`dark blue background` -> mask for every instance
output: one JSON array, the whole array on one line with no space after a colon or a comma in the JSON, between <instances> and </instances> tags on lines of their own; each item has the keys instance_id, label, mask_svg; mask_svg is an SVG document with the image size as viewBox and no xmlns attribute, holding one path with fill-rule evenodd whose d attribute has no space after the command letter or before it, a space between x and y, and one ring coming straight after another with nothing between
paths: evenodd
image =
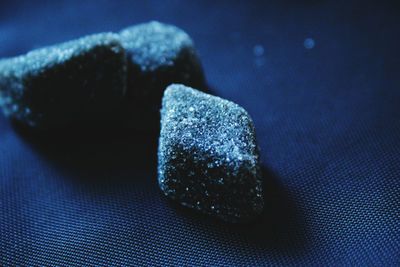
<instances>
[{"instance_id":1,"label":"dark blue background","mask_svg":"<svg viewBox=\"0 0 400 267\"><path fill-rule=\"evenodd\" d=\"M366 1L300 1L288 0L265 3L258 1L2 1L0 5L0 57L14 56L39 47L102 31L117 31L126 26L155 19L176 25L187 31L195 40L213 93L236 102L246 108L254 119L261 149L266 192L266 209L262 219L252 225L230 226L179 207L162 196L156 182L156 137L137 133L118 133L81 137L57 136L42 140L13 126L1 114L0 121L0 263L6 266L61 265L78 266L99 265L309 265L399 265L400 247L400 181L400 93L399 70L400 58L399 5L384 0L379 4ZM307 50L303 44L306 38L314 38L315 47ZM264 48L264 53L254 54L255 46Z\"/></svg>"}]
</instances>

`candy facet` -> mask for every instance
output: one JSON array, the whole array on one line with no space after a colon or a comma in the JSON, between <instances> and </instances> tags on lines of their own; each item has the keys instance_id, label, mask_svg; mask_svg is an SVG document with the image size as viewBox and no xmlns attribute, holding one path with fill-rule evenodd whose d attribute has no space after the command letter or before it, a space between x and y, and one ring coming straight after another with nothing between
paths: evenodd
<instances>
[{"instance_id":1,"label":"candy facet","mask_svg":"<svg viewBox=\"0 0 400 267\"><path fill-rule=\"evenodd\" d=\"M120 39L123 46L126 50L128 58L128 105L134 108L139 106L141 111L146 112L147 116L140 114L138 118L133 119L133 121L141 121L141 124L151 128L157 128L159 124L159 110L163 93L166 87L173 83L179 83L200 88L204 88L204 77L202 67L192 40L184 31L174 26L153 21L126 28L120 32ZM135 114L128 109L127 113Z\"/></svg>"},{"instance_id":2,"label":"candy facet","mask_svg":"<svg viewBox=\"0 0 400 267\"><path fill-rule=\"evenodd\" d=\"M177 82L205 89L205 83L202 67L190 37L177 27L156 22L150 22L126 28L118 34L107 33L88 36L62 44L36 50L15 58L0 60L0 104L5 114L25 124L39 129L60 128L73 124L98 124L117 120L130 127L153 131L158 128L160 102L165 89L169 84Z\"/></svg>"},{"instance_id":3,"label":"candy facet","mask_svg":"<svg viewBox=\"0 0 400 267\"><path fill-rule=\"evenodd\" d=\"M42 129L65 127L67 125L78 122L85 123L97 121L102 122L113 119L115 113L120 107L126 92L126 58L124 50L118 41L118 35L110 33L97 34L60 44L32 51L25 55L0 61L0 104L5 114L29 126Z\"/></svg>"},{"instance_id":4,"label":"candy facet","mask_svg":"<svg viewBox=\"0 0 400 267\"><path fill-rule=\"evenodd\" d=\"M185 86L175 84L167 87L162 101L161 118L161 129L158 153L158 179L160 187L165 195L179 202L183 205L217 217L227 222L245 222L253 219L263 211L263 200L262 183L259 164L259 155L253 123L247 112L236 104L218 97L212 96Z\"/></svg>"}]
</instances>

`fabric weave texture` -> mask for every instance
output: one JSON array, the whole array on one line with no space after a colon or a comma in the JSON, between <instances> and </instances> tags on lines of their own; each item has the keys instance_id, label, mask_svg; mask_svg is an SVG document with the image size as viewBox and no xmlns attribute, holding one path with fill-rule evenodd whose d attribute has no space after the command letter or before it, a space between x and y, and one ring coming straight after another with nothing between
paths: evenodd
<instances>
[{"instance_id":1,"label":"fabric weave texture","mask_svg":"<svg viewBox=\"0 0 400 267\"><path fill-rule=\"evenodd\" d=\"M129 25L154 20L177 25L190 34L196 44L212 93L237 103L245 108L253 118L260 147L265 187L265 212L261 219L249 225L229 225L183 208L167 200L157 186L156 161L157 137L139 133L115 132L111 129L93 136L67 135L40 138L12 124L0 115L0 266L355 266L400 266L400 81L398 75L400 62L399 5L394 2L324 1L209 1L54 1L1 1L0 6L0 57L16 56L38 47L49 45L97 32L117 31Z\"/></svg>"}]
</instances>

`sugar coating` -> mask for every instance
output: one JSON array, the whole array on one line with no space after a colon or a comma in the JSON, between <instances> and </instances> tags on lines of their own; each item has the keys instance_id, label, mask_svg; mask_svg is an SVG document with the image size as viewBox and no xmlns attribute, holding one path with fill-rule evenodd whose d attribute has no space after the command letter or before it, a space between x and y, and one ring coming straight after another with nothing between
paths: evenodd
<instances>
[{"instance_id":1,"label":"sugar coating","mask_svg":"<svg viewBox=\"0 0 400 267\"><path fill-rule=\"evenodd\" d=\"M176 65L176 60L179 55L184 49L193 50L191 52L195 53L193 42L187 33L180 29L174 26L161 23L156 21L140 24L125 29L120 32L122 45L127 49L133 63L138 65L143 72L151 71L151 72L161 67L172 66Z\"/></svg>"},{"instance_id":2,"label":"sugar coating","mask_svg":"<svg viewBox=\"0 0 400 267\"><path fill-rule=\"evenodd\" d=\"M250 221L262 212L264 203L259 163L259 156L253 123L247 112L241 107L236 104L218 97L212 96L183 85L173 84L166 89L162 102L161 117L161 129L158 152L158 183L165 195L179 202L183 205L217 217L225 221L234 223Z\"/></svg>"},{"instance_id":3,"label":"sugar coating","mask_svg":"<svg viewBox=\"0 0 400 267\"><path fill-rule=\"evenodd\" d=\"M126 50L128 58L128 101L132 107L139 107L148 114L140 124L145 125L150 128L159 126L159 110L163 93L166 87L173 83L179 83L203 89L205 84L203 70L192 40L186 32L174 26L153 21L126 28L120 32L120 39L123 46ZM140 120L141 116L133 120L136 121ZM128 111L128 113L133 114L133 112Z\"/></svg>"},{"instance_id":4,"label":"sugar coating","mask_svg":"<svg viewBox=\"0 0 400 267\"><path fill-rule=\"evenodd\" d=\"M35 50L24 55L9 59L0 60L0 105L6 115L32 127L43 128L62 127L74 121L85 121L102 120L119 107L126 92L126 58L124 50L118 41L118 35L110 33L102 33L84 37L79 39L56 45Z\"/></svg>"}]
</instances>

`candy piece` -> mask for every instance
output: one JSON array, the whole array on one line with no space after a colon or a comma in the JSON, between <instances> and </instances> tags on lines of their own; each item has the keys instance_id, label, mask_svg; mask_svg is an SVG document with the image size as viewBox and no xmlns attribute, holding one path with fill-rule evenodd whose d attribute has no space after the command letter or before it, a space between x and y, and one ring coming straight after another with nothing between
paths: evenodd
<instances>
[{"instance_id":1,"label":"candy piece","mask_svg":"<svg viewBox=\"0 0 400 267\"><path fill-rule=\"evenodd\" d=\"M5 114L26 125L39 129L45 129L62 128L68 125L80 123L84 124L97 122L102 123L113 119L122 102L126 92L126 55L118 40L118 35L110 33L103 33L89 36L61 44L32 51L25 55L0 61L0 103Z\"/></svg>"},{"instance_id":2,"label":"candy piece","mask_svg":"<svg viewBox=\"0 0 400 267\"><path fill-rule=\"evenodd\" d=\"M167 86L173 83L180 83L198 88L204 88L204 77L202 67L191 39L184 31L174 26L153 21L124 29L120 33L120 40L128 55L128 95L127 104L131 109L126 113L139 116L137 118L130 120L135 122L143 128L157 129L159 126L159 111L161 103L161 99L164 91ZM142 111L138 114L137 107Z\"/></svg>"},{"instance_id":3,"label":"candy piece","mask_svg":"<svg viewBox=\"0 0 400 267\"><path fill-rule=\"evenodd\" d=\"M263 200L262 183L259 164L259 157L255 134L255 130L251 119L246 111L238 105L226 100L206 94L186 86L174 84L167 88L162 101L161 118L161 129L158 153L158 181L161 189L165 195L179 202L183 205L217 217L228 222L246 222L252 220L263 211Z\"/></svg>"}]
</instances>

